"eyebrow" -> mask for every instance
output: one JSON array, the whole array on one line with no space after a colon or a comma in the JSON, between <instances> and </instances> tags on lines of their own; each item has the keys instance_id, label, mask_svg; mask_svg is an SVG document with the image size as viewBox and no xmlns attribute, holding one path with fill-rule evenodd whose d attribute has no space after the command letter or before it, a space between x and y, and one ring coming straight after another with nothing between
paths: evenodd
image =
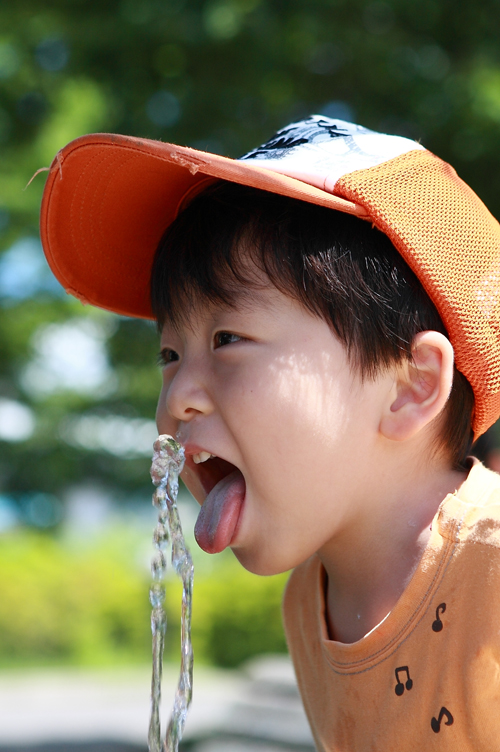
<instances>
[{"instance_id":1,"label":"eyebrow","mask_svg":"<svg viewBox=\"0 0 500 752\"><path fill-rule=\"evenodd\" d=\"M246 287L237 283L233 294L230 295L227 303L221 302L206 303L200 302L189 307L189 309L172 318L166 317L162 331L167 327L171 327L175 332L180 333L180 328L192 328L192 321L199 316L214 319L221 312L246 312L250 313L258 309L270 311L275 308L274 301L269 297L268 292L284 295L271 282L264 287Z\"/></svg>"}]
</instances>

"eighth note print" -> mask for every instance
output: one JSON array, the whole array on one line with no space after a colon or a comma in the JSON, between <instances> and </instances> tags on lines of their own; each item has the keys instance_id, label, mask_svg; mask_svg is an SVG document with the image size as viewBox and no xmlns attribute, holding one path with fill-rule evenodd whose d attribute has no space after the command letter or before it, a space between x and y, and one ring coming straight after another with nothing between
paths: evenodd
<instances>
[{"instance_id":1,"label":"eighth note print","mask_svg":"<svg viewBox=\"0 0 500 752\"><path fill-rule=\"evenodd\" d=\"M440 613L444 613L446 610L446 603L441 603L436 610L436 618L432 625L433 632L440 632L443 628L443 623L440 618Z\"/></svg>"},{"instance_id":2,"label":"eighth note print","mask_svg":"<svg viewBox=\"0 0 500 752\"><path fill-rule=\"evenodd\" d=\"M413 686L413 680L410 678L408 666L403 666L395 669L396 682L395 691L396 695L401 696L405 692L405 686L407 690L411 690ZM399 675L400 671L406 673L407 680L404 685L400 680Z\"/></svg>"},{"instance_id":3,"label":"eighth note print","mask_svg":"<svg viewBox=\"0 0 500 752\"><path fill-rule=\"evenodd\" d=\"M438 719L437 720L434 716L431 720L431 728L435 733L439 733L443 717L446 717L445 723L446 727L452 725L454 721L452 714L443 706L440 711Z\"/></svg>"}]
</instances>

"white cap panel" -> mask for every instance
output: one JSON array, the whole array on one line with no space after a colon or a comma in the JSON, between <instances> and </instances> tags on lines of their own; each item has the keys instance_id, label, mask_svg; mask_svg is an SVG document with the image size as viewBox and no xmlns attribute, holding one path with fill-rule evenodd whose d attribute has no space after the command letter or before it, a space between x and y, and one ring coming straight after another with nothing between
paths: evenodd
<instances>
[{"instance_id":1,"label":"white cap panel","mask_svg":"<svg viewBox=\"0 0 500 752\"><path fill-rule=\"evenodd\" d=\"M404 137L381 134L358 125L318 115L314 115L302 121L291 124L279 131L269 141L240 158L247 163L298 179L333 194L336 182L343 176L357 170L366 169L382 163L416 149L423 150L423 145Z\"/></svg>"}]
</instances>

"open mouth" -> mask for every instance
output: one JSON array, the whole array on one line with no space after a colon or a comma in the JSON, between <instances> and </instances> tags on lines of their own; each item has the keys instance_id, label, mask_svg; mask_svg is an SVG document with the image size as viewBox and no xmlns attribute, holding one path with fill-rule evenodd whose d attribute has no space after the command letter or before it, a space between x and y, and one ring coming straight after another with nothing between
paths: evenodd
<instances>
[{"instance_id":1,"label":"open mouth","mask_svg":"<svg viewBox=\"0 0 500 752\"><path fill-rule=\"evenodd\" d=\"M221 480L239 468L223 459L205 452L201 452L197 455L191 455L186 458L186 467L190 475L194 475L197 479L203 490L206 497ZM208 458L202 458L202 462L197 462L195 458L201 457L199 455L208 455Z\"/></svg>"},{"instance_id":2,"label":"open mouth","mask_svg":"<svg viewBox=\"0 0 500 752\"><path fill-rule=\"evenodd\" d=\"M201 452L196 455L188 455L184 472L194 480L197 486L203 493L204 499L198 499L202 504L195 528L195 536L200 547L208 553L216 553L231 545L236 536L243 507L246 493L246 485L242 473L236 466L229 462L206 452Z\"/></svg>"}]
</instances>

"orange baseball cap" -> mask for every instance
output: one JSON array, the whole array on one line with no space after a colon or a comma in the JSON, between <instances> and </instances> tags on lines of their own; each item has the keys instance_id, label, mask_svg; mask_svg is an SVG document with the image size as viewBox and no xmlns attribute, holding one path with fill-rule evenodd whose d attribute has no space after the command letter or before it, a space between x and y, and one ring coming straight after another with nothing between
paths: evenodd
<instances>
[{"instance_id":1,"label":"orange baseball cap","mask_svg":"<svg viewBox=\"0 0 500 752\"><path fill-rule=\"evenodd\" d=\"M152 318L149 296L149 280L153 259L160 237L189 198L214 179L224 179L328 207L370 221L388 237L418 277L440 313L454 347L457 368L466 376L475 394L474 431L478 437L500 416L500 226L477 196L447 164L415 142L402 137L381 134L353 124L314 115L279 131L270 141L236 160L176 145L114 134L93 134L73 140L57 154L51 166L41 205L41 239L50 268L67 291L86 303L129 316Z\"/></svg>"}]
</instances>

